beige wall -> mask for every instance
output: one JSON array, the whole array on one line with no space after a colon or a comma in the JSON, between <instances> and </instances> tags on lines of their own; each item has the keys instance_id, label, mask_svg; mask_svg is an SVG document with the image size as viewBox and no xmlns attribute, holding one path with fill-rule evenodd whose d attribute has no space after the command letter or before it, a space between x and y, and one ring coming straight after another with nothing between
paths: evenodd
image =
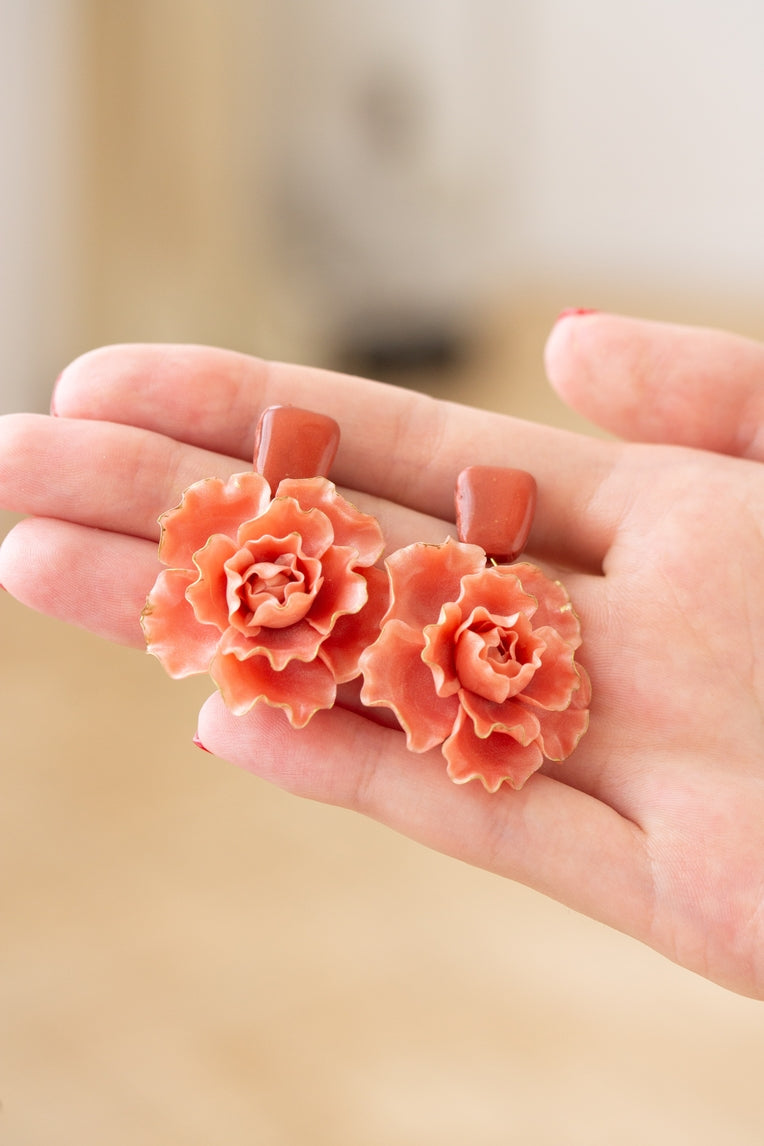
<instances>
[{"instance_id":1,"label":"beige wall","mask_svg":"<svg viewBox=\"0 0 764 1146\"><path fill-rule=\"evenodd\" d=\"M756 52L762 15L749 0L726 5L585 3L448 0L392 0L384 6L325 0L319 5L261 0L137 0L129 5L88 0L37 0L2 6L0 46L4 92L0 128L4 167L0 199L0 408L45 407L49 385L60 365L84 348L107 341L162 339L219 342L280 357L331 361L358 311L441 315L444 323L472 322L486 304L505 307L513 325L577 301L736 323L758 331L764 264L760 205L764 196L760 138L764 83Z\"/></svg>"},{"instance_id":2,"label":"beige wall","mask_svg":"<svg viewBox=\"0 0 764 1146\"><path fill-rule=\"evenodd\" d=\"M79 348L82 331L82 249L85 235L79 198L79 181L85 147L78 90L83 45L80 6L67 0L48 0L44 3L3 3L0 12L0 411L43 406L64 357Z\"/></svg>"},{"instance_id":3,"label":"beige wall","mask_svg":"<svg viewBox=\"0 0 764 1146\"><path fill-rule=\"evenodd\" d=\"M239 10L248 7L225 0L214 5L196 0L141 0L128 6L90 1L87 10L86 50L90 63L82 90L89 150L84 192L88 206L88 239L86 248L88 321L101 341L163 339L240 342L267 281L257 257L256 232L258 211L245 176L252 159L245 149L256 138L248 122L258 105L258 43L250 38ZM246 97L240 87L244 59L255 81Z\"/></svg>"}]
</instances>

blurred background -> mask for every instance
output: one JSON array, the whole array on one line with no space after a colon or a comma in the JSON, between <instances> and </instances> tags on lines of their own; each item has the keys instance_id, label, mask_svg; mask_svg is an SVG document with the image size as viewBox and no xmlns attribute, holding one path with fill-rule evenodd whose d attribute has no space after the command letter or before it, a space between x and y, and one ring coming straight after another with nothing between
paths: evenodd
<instances>
[{"instance_id":1,"label":"blurred background","mask_svg":"<svg viewBox=\"0 0 764 1146\"><path fill-rule=\"evenodd\" d=\"M53 379L76 354L106 341L209 341L269 357L347 368L470 403L592 432L547 390L540 361L545 334L562 306L587 306L717 325L764 337L764 73L759 62L764 16L753 0L712 2L453 0L0 0L0 410L47 410ZM1 597L0 699L4 744L0 782L0 1142L15 1146L82 1144L318 1146L697 1144L760 1146L764 1126L762 1005L730 995L541 897L422 850L369 822L291 799L189 746L204 685L169 683L155 662L31 614Z\"/></svg>"}]
</instances>

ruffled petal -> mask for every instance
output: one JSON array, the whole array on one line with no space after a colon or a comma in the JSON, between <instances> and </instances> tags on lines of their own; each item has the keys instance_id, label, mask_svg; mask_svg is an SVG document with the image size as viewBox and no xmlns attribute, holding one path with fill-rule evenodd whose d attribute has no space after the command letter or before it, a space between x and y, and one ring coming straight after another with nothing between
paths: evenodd
<instances>
[{"instance_id":1,"label":"ruffled petal","mask_svg":"<svg viewBox=\"0 0 764 1146\"><path fill-rule=\"evenodd\" d=\"M360 672L360 657L364 650L374 643L379 634L381 618L386 610L389 598L387 575L375 566L364 570L362 574L366 582L367 603L357 612L338 616L329 634L320 647L318 655L327 665L338 683L344 683L358 676Z\"/></svg>"},{"instance_id":2,"label":"ruffled petal","mask_svg":"<svg viewBox=\"0 0 764 1146\"><path fill-rule=\"evenodd\" d=\"M197 620L203 623L215 625L221 633L228 627L228 605L226 593L227 581L223 565L236 551L236 543L224 534L213 534L202 548L195 552L193 560L199 574L198 579L193 582L186 591L186 597L193 607Z\"/></svg>"},{"instance_id":3,"label":"ruffled petal","mask_svg":"<svg viewBox=\"0 0 764 1146\"><path fill-rule=\"evenodd\" d=\"M242 547L265 536L286 540L290 538L289 550L298 551L308 556L321 558L335 539L331 520L326 514L314 509L303 509L294 498L278 497L255 519L243 522L238 532L238 545Z\"/></svg>"},{"instance_id":4,"label":"ruffled petal","mask_svg":"<svg viewBox=\"0 0 764 1146\"><path fill-rule=\"evenodd\" d=\"M574 650L581 646L581 628L580 621L572 605L568 592L561 582L549 579L537 566L526 562L500 567L510 570L519 577L526 592L536 598L538 606L533 619L534 628L548 625L553 627Z\"/></svg>"},{"instance_id":5,"label":"ruffled petal","mask_svg":"<svg viewBox=\"0 0 764 1146\"><path fill-rule=\"evenodd\" d=\"M356 614L365 607L368 597L366 570L354 570L356 555L353 550L343 547L332 546L322 558L322 583L309 614L310 623L320 632L325 635L331 632L338 618L346 614Z\"/></svg>"},{"instance_id":6,"label":"ruffled petal","mask_svg":"<svg viewBox=\"0 0 764 1146\"><path fill-rule=\"evenodd\" d=\"M206 478L191 485L184 493L179 505L163 514L159 519L161 530L159 553L160 560L167 566L190 569L194 553L203 547L212 534L221 532L235 540L241 523L259 515L268 504L271 491L262 475L250 471L234 475L225 481L219 478Z\"/></svg>"},{"instance_id":7,"label":"ruffled petal","mask_svg":"<svg viewBox=\"0 0 764 1146\"><path fill-rule=\"evenodd\" d=\"M462 578L485 568L485 552L477 546L463 544L449 538L441 545L415 543L393 553L386 561L391 583L391 600L388 618L400 619L412 627L422 629L437 622L444 603L458 600Z\"/></svg>"},{"instance_id":8,"label":"ruffled petal","mask_svg":"<svg viewBox=\"0 0 764 1146\"><path fill-rule=\"evenodd\" d=\"M285 479L281 481L276 492L276 498L288 497L293 498L306 510L314 508L322 511L332 523L335 545L351 547L358 554L357 563L372 566L380 557L384 548L384 538L379 523L373 516L363 513L338 493L333 483L322 477L310 479Z\"/></svg>"},{"instance_id":9,"label":"ruffled petal","mask_svg":"<svg viewBox=\"0 0 764 1146\"><path fill-rule=\"evenodd\" d=\"M282 629L266 629L255 627L246 633L233 626L228 629L221 638L219 647L222 654L244 660L255 657L264 657L275 671L282 671L293 659L305 663L316 659L323 638L306 620Z\"/></svg>"},{"instance_id":10,"label":"ruffled petal","mask_svg":"<svg viewBox=\"0 0 764 1146\"><path fill-rule=\"evenodd\" d=\"M461 609L456 602L450 601L442 606L438 622L425 627L423 633L425 645L422 654L423 661L430 666L438 696L444 697L456 694L461 686L456 665L456 635L462 623Z\"/></svg>"},{"instance_id":11,"label":"ruffled petal","mask_svg":"<svg viewBox=\"0 0 764 1146\"><path fill-rule=\"evenodd\" d=\"M331 708L336 698L336 686L330 672L320 660L307 661L291 660L282 670L275 670L265 656L253 656L241 661L237 656L218 653L210 666L210 674L218 687L227 706L234 714L241 715L247 712L259 701L284 709L291 725L296 728L303 728L317 711Z\"/></svg>"},{"instance_id":12,"label":"ruffled petal","mask_svg":"<svg viewBox=\"0 0 764 1146\"><path fill-rule=\"evenodd\" d=\"M587 730L589 721L588 707L591 700L591 686L587 671L579 664L577 670L580 682L568 708L563 711L544 712L541 724L539 743L546 758L555 761L564 760L572 753Z\"/></svg>"},{"instance_id":13,"label":"ruffled petal","mask_svg":"<svg viewBox=\"0 0 764 1146\"><path fill-rule=\"evenodd\" d=\"M574 661L574 650L552 627L545 627L534 632L534 636L543 637L544 649L539 667L522 692L523 700L546 710L563 710L567 707L575 690L579 688L579 679L578 668Z\"/></svg>"},{"instance_id":14,"label":"ruffled petal","mask_svg":"<svg viewBox=\"0 0 764 1146\"><path fill-rule=\"evenodd\" d=\"M221 634L214 626L199 623L185 594L196 573L171 568L160 573L147 599L146 605L141 615L141 623L147 643L147 651L158 658L169 675L175 679L208 671Z\"/></svg>"},{"instance_id":15,"label":"ruffled petal","mask_svg":"<svg viewBox=\"0 0 764 1146\"><path fill-rule=\"evenodd\" d=\"M421 634L397 619L385 624L376 643L365 650L360 659L364 680L361 696L362 702L369 706L385 706L391 708L406 733L408 749L415 752L424 752L441 743L451 730L459 710L458 697L439 698L435 690L432 673L421 657L423 642Z\"/></svg>"},{"instance_id":16,"label":"ruffled petal","mask_svg":"<svg viewBox=\"0 0 764 1146\"><path fill-rule=\"evenodd\" d=\"M477 608L483 609L498 626L509 627L513 625L518 613L530 618L537 612L538 601L526 588L511 566L488 566L477 573L463 577L458 600L463 616L467 617Z\"/></svg>"},{"instance_id":17,"label":"ruffled petal","mask_svg":"<svg viewBox=\"0 0 764 1146\"><path fill-rule=\"evenodd\" d=\"M505 733L514 737L521 745L527 745L538 737L541 729L541 722L537 713L523 705L521 700L510 698L500 705L464 689L460 694L460 700L463 708L472 721L475 733L481 739L486 739L496 731Z\"/></svg>"},{"instance_id":18,"label":"ruffled petal","mask_svg":"<svg viewBox=\"0 0 764 1146\"><path fill-rule=\"evenodd\" d=\"M489 792L496 792L505 781L513 788L519 789L541 765L543 758L539 746L534 742L526 746L521 745L511 735L497 731L485 740L476 736L469 719L462 710L451 735L443 746L443 754L447 761L447 773L455 783L465 783L477 777Z\"/></svg>"},{"instance_id":19,"label":"ruffled petal","mask_svg":"<svg viewBox=\"0 0 764 1146\"><path fill-rule=\"evenodd\" d=\"M505 701L509 695L510 681L508 673L494 670L494 663L490 655L495 645L499 643L495 627L487 633L481 633L469 628L461 634L455 647L457 674L463 688L480 696L495 704ZM516 662L510 660L509 664L516 666ZM502 669L505 665L499 664L497 668Z\"/></svg>"}]
</instances>

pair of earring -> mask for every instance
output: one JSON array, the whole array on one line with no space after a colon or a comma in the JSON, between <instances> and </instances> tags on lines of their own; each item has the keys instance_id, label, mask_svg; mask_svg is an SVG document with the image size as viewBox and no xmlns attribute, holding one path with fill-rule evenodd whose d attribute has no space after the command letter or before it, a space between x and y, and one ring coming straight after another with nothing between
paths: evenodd
<instances>
[{"instance_id":1,"label":"pair of earring","mask_svg":"<svg viewBox=\"0 0 764 1146\"><path fill-rule=\"evenodd\" d=\"M148 649L173 677L208 671L233 713L244 714L259 700L282 709L294 728L303 728L317 712L334 707L340 686L360 680L360 703L367 709L383 706L393 711L412 754L441 749L449 777L459 784L477 778L492 793L505 784L518 789L547 760L563 760L573 751L587 728L591 690L588 675L576 657L582 630L565 588L528 561L518 561L528 541L536 505L536 481L524 470L476 465L462 470L455 484L456 535L437 545L416 542L390 553L381 565L386 543L378 522L345 499L327 478L341 438L333 418L287 405L266 409L257 426L253 470L226 479L206 478L187 488L179 505L162 515L159 557L163 565L141 616Z\"/></svg>"}]
</instances>

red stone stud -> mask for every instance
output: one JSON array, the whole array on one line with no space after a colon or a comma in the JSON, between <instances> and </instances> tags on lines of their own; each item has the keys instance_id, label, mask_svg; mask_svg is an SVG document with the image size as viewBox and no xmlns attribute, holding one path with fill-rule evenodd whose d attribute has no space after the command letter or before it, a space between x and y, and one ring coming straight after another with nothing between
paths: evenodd
<instances>
[{"instance_id":1,"label":"red stone stud","mask_svg":"<svg viewBox=\"0 0 764 1146\"><path fill-rule=\"evenodd\" d=\"M532 475L523 470L494 466L472 466L462 470L457 479L455 495L456 523L460 541L478 545L491 557L500 562L513 562L524 549L530 532L536 505L537 485Z\"/></svg>"},{"instance_id":2,"label":"red stone stud","mask_svg":"<svg viewBox=\"0 0 764 1146\"><path fill-rule=\"evenodd\" d=\"M266 409L261 416L257 427L254 450L254 470L265 477L274 493L280 481L285 478L327 477L339 446L340 434L339 424L331 417L289 405L276 405Z\"/></svg>"}]
</instances>

